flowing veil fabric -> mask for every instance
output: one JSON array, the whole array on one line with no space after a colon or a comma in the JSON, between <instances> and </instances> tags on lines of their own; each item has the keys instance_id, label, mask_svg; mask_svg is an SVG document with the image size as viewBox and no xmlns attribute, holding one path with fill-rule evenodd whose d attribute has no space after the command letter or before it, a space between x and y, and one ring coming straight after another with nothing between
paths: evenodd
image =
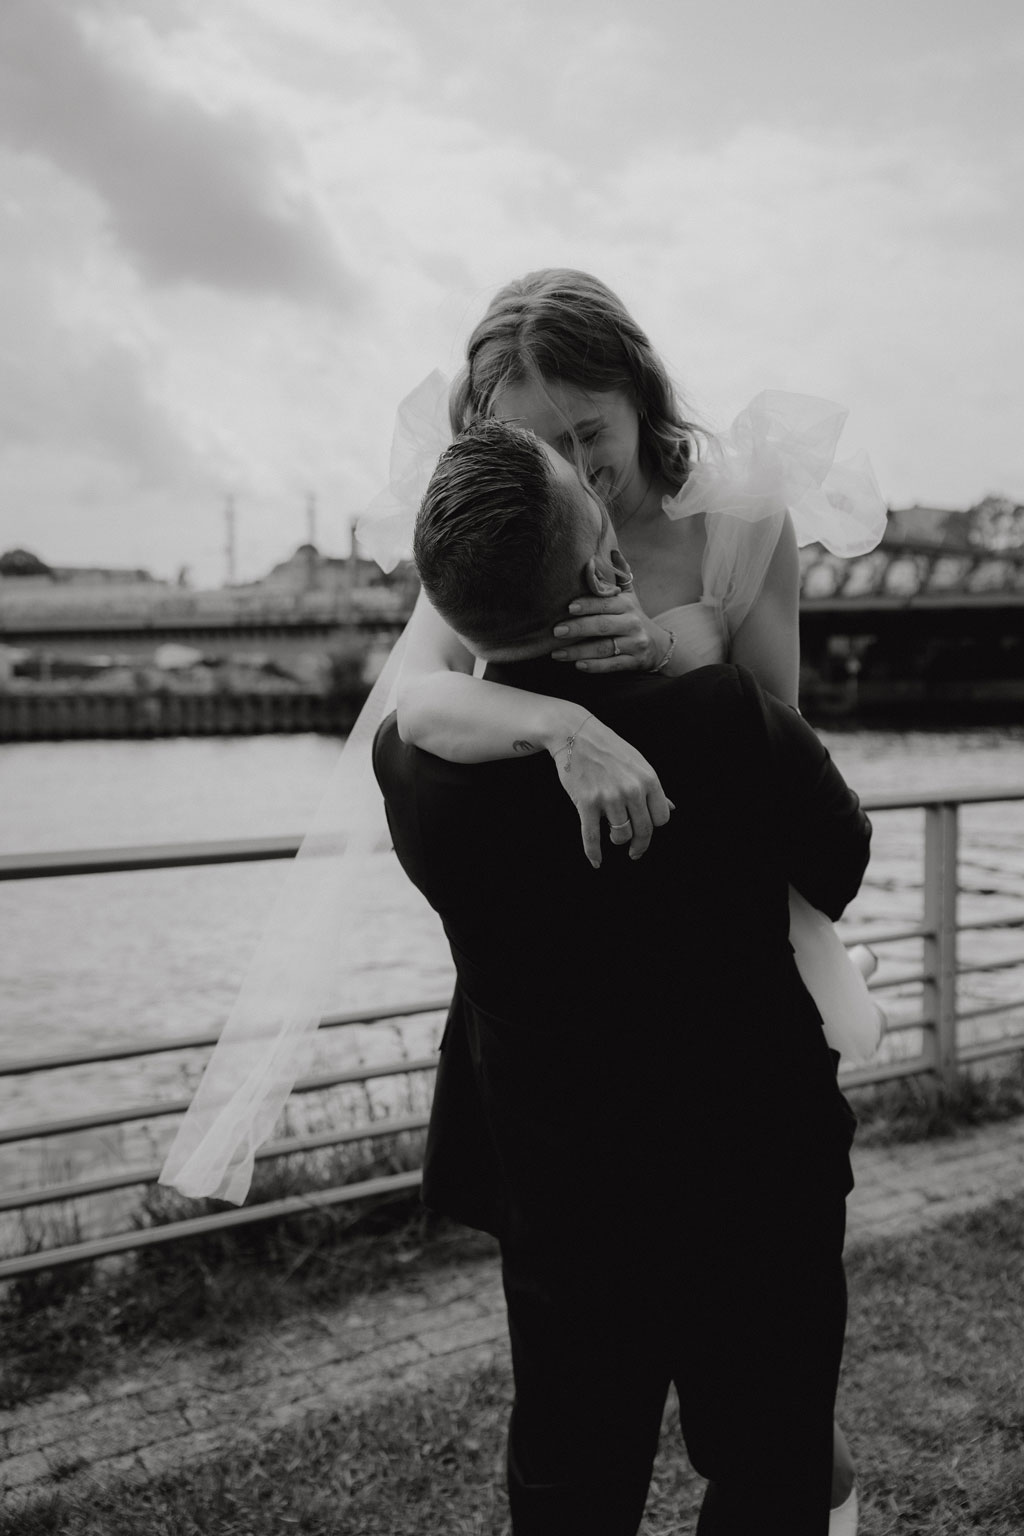
<instances>
[{"instance_id":1,"label":"flowing veil fabric","mask_svg":"<svg viewBox=\"0 0 1024 1536\"><path fill-rule=\"evenodd\" d=\"M292 1088L312 1056L316 1028L327 1009L345 1005L345 978L336 943L360 902L360 865L391 845L384 810L372 771L371 750L376 728L392 706L405 636L401 636L340 754L332 779L275 903L269 921L159 1178L192 1198L211 1195L240 1205L249 1190L257 1147L267 1140ZM792 513L800 544L818 541L842 556L873 549L884 529L886 510L866 459L835 465L834 453L846 412L830 402L771 391L756 398L695 465L683 490L664 507L673 519L706 512L716 519L704 575L722 586L721 605L733 633L757 595L786 510ZM450 440L447 416L448 381L436 370L399 405L387 488L371 503L356 527L360 545L387 571L410 556L416 509L437 459Z\"/></svg>"},{"instance_id":2,"label":"flowing veil fabric","mask_svg":"<svg viewBox=\"0 0 1024 1536\"><path fill-rule=\"evenodd\" d=\"M345 1006L345 976L338 960L338 936L349 931L361 898L361 866L392 845L371 762L372 740L392 701L404 646L404 635L393 650L340 753L327 790L282 885L263 934L200 1083L169 1152L159 1180L192 1197L214 1196L240 1205L249 1190L257 1147L267 1140L291 1090L312 1056L315 1031L325 1011Z\"/></svg>"},{"instance_id":3,"label":"flowing veil fabric","mask_svg":"<svg viewBox=\"0 0 1024 1536\"><path fill-rule=\"evenodd\" d=\"M451 440L448 418L449 380L438 370L434 370L400 403L397 413L391 455L389 484L369 505L357 523L357 538L363 549L388 573L401 560L411 558L413 528L419 504L438 459Z\"/></svg>"},{"instance_id":4,"label":"flowing veil fabric","mask_svg":"<svg viewBox=\"0 0 1024 1536\"><path fill-rule=\"evenodd\" d=\"M344 1007L346 979L337 937L349 930L362 898L361 869L391 845L383 804L372 770L372 743L379 724L393 706L405 640L403 631L342 748L327 789L285 880L198 1088L168 1153L159 1181L191 1197L210 1196L241 1204L251 1184L256 1150L268 1138L292 1088L312 1058L316 1030L327 1009ZM436 461L450 439L447 417L448 381L436 370L401 403L396 420L387 488L369 506L357 525L358 542L387 572L409 555L416 508Z\"/></svg>"}]
</instances>

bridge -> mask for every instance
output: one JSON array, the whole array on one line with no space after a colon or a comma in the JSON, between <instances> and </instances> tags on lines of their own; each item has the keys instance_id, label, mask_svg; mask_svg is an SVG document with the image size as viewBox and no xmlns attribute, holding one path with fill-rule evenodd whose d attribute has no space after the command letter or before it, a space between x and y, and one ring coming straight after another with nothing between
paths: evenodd
<instances>
[{"instance_id":1,"label":"bridge","mask_svg":"<svg viewBox=\"0 0 1024 1536\"><path fill-rule=\"evenodd\" d=\"M1019 549L996 551L978 547L955 549L918 542L882 542L874 552L846 561L813 544L801 552L802 610L880 613L903 609L978 611L1002 607L1019 608L1024 605L1024 551Z\"/></svg>"},{"instance_id":2,"label":"bridge","mask_svg":"<svg viewBox=\"0 0 1024 1536\"><path fill-rule=\"evenodd\" d=\"M27 601L5 601L4 583L0 583L0 645L79 656L110 652L139 662L164 644L180 644L199 650L211 658L246 652L268 653L282 662L304 651L322 650L340 642L371 648L396 636L408 618L412 603L399 591L372 588L350 594L327 592L236 594L232 590L139 597L116 595L103 603Z\"/></svg>"},{"instance_id":3,"label":"bridge","mask_svg":"<svg viewBox=\"0 0 1024 1536\"><path fill-rule=\"evenodd\" d=\"M813 545L801 552L801 609L802 695L810 704L858 713L901 705L937 715L948 709L992 715L1001 709L1013 719L1024 719L1024 552L1019 549L951 548L922 542L884 541L875 551L847 562Z\"/></svg>"},{"instance_id":4,"label":"bridge","mask_svg":"<svg viewBox=\"0 0 1024 1536\"><path fill-rule=\"evenodd\" d=\"M265 648L271 643L306 647L339 636L384 636L399 631L411 610L410 596L400 590L385 588L288 593L219 591L149 595L116 594L104 603L86 603L69 592L39 595L33 602L14 597L18 583L0 581L0 643L28 647L152 650L156 645L175 642L206 650ZM952 549L925 543L884 541L875 551L848 561L812 544L801 552L801 620L812 635L825 626L846 633L868 633L919 620L949 633L950 626L974 633L979 626L999 627L1010 614L1019 624L1024 603L1024 550Z\"/></svg>"},{"instance_id":5,"label":"bridge","mask_svg":"<svg viewBox=\"0 0 1024 1536\"><path fill-rule=\"evenodd\" d=\"M801 602L802 696L810 707L859 713L872 706L1008 706L1012 718L1024 718L1024 552L887 540L869 554L846 561L814 545L801 551ZM200 651L209 661L256 653L287 666L305 652L382 659L411 611L411 591L393 587L286 592L251 589L200 592L120 593L87 606L70 590L22 596L14 580L0 582L0 644L70 659L103 656L138 665L150 660L160 645L179 644Z\"/></svg>"}]
</instances>

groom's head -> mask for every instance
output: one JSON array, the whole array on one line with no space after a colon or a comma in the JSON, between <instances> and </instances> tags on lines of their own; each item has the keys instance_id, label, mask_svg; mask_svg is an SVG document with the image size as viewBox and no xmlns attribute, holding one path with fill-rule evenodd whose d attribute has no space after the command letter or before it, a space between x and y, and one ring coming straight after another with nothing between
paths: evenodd
<instances>
[{"instance_id":1,"label":"groom's head","mask_svg":"<svg viewBox=\"0 0 1024 1536\"><path fill-rule=\"evenodd\" d=\"M441 458L431 478L418 515L414 538L414 556L422 585L433 606L475 653L488 660L516 660L548 654L558 644L551 632L573 598L585 593L608 597L615 592L622 567L607 511L567 462L527 430L495 419L477 421L456 439Z\"/></svg>"}]
</instances>

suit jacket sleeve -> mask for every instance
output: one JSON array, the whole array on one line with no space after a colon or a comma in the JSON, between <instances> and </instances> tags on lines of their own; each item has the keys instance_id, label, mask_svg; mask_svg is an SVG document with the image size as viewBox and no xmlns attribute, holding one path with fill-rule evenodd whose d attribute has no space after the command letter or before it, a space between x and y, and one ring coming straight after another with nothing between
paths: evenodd
<instances>
[{"instance_id":1,"label":"suit jacket sleeve","mask_svg":"<svg viewBox=\"0 0 1024 1536\"><path fill-rule=\"evenodd\" d=\"M767 733L775 802L781 809L784 858L790 883L815 907L836 921L858 891L870 854L871 824L856 795L846 783L817 734L796 710L761 690L749 673L742 673L745 688L756 690Z\"/></svg>"}]
</instances>

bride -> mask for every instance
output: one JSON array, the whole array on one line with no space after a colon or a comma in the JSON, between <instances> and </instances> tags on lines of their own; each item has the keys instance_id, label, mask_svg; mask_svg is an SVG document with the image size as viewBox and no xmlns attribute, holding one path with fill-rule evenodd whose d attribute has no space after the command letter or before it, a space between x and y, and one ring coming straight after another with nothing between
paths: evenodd
<instances>
[{"instance_id":1,"label":"bride","mask_svg":"<svg viewBox=\"0 0 1024 1536\"><path fill-rule=\"evenodd\" d=\"M730 438L716 443L683 416L663 365L638 325L606 285L585 273L549 268L502 288L469 339L465 366L451 391L450 420L454 433L485 415L520 423L573 463L607 505L632 577L605 597L577 600L554 633L554 658L591 673L622 671L679 673L724 659L748 667L766 689L796 708L799 670L799 542L821 541L838 553L857 554L875 546L884 528L885 510L866 465L837 468L831 462L845 413L823 402L771 394L760 396L736 422ZM639 858L671 812L652 769L634 749L579 706L474 678L474 658L421 594L411 621L398 689L398 725L403 738L445 759L472 762L574 746L558 777L578 808L585 854L599 866L602 832ZM803 978L819 1005L831 1043L848 1055L869 1054L878 1038L878 1013L827 921L796 892L791 893L791 938ZM832 1531L856 1529L856 1505L852 1464L842 1432L835 1426Z\"/></svg>"}]
</instances>

